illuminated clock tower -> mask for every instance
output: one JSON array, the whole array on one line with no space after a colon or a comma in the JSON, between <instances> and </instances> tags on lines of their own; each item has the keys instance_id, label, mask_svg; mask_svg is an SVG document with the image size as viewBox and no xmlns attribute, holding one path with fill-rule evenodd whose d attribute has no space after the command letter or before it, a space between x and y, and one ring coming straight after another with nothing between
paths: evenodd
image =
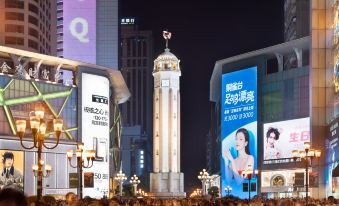
<instances>
[{"instance_id":1,"label":"illuminated clock tower","mask_svg":"<svg viewBox=\"0 0 339 206\"><path fill-rule=\"evenodd\" d=\"M158 198L177 197L185 197L184 186L184 174L180 172L180 96L179 79L181 75L179 64L180 60L168 50L168 41L171 37L171 33L164 31L163 35L166 41L166 50L156 58L154 62L154 68L153 75L154 77L153 114L153 172L150 176L150 181L151 195Z\"/></svg>"}]
</instances>

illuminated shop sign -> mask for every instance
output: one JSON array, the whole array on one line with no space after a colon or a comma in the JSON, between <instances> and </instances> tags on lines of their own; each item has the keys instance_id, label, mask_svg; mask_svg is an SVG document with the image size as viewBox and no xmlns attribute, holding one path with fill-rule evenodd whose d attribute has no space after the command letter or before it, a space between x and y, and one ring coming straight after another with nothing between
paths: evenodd
<instances>
[{"instance_id":1,"label":"illuminated shop sign","mask_svg":"<svg viewBox=\"0 0 339 206\"><path fill-rule=\"evenodd\" d=\"M84 169L84 191L83 189L84 196L89 196L93 198L102 198L109 190L109 89L110 87L108 78L100 76L84 73L82 73L82 140L84 144L85 150L96 150L95 160L92 168Z\"/></svg>"}]
</instances>

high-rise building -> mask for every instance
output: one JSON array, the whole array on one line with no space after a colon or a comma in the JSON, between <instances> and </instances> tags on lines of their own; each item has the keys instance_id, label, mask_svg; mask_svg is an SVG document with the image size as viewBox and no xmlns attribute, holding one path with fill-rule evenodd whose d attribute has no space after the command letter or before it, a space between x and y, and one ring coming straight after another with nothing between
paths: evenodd
<instances>
[{"instance_id":1,"label":"high-rise building","mask_svg":"<svg viewBox=\"0 0 339 206\"><path fill-rule=\"evenodd\" d=\"M118 69L119 31L118 4L120 0L99 0L93 1L61 0L57 0L57 56L100 65L114 69Z\"/></svg>"},{"instance_id":2,"label":"high-rise building","mask_svg":"<svg viewBox=\"0 0 339 206\"><path fill-rule=\"evenodd\" d=\"M310 35L310 0L285 0L284 3L284 41L286 42L300 38ZM284 56L284 59L281 60L284 61L284 68L286 69L295 68L297 63L296 57L292 51L290 54ZM308 54L303 56L308 58ZM309 60L304 58L304 62Z\"/></svg>"},{"instance_id":3,"label":"high-rise building","mask_svg":"<svg viewBox=\"0 0 339 206\"><path fill-rule=\"evenodd\" d=\"M284 3L284 37L285 41L288 41L296 39L307 36L309 36L310 32L310 0L285 0Z\"/></svg>"},{"instance_id":4,"label":"high-rise building","mask_svg":"<svg viewBox=\"0 0 339 206\"><path fill-rule=\"evenodd\" d=\"M14 0L2 0L0 3L0 45L46 54L55 55L56 51L55 38L56 22L55 18L56 14L55 5L55 0Z\"/></svg>"},{"instance_id":5,"label":"high-rise building","mask_svg":"<svg viewBox=\"0 0 339 206\"><path fill-rule=\"evenodd\" d=\"M139 170L139 175L145 175L151 171L152 167L152 96L152 81L153 55L153 41L152 32L147 30L139 30L135 18L121 18L121 71L129 88L132 93L132 97L127 103L121 107L123 124L124 129L122 135L124 137L133 132L134 138L132 139L138 140L138 147L133 147L134 149L130 151L130 158L137 150L141 149L145 152L142 169L135 164L123 164L123 168L130 171L134 171ZM132 141L128 141L123 147L132 148ZM138 127L138 138L136 138L135 127ZM127 161L132 162L134 159L125 157ZM129 165L136 168L128 168L128 165ZM127 155L126 151L123 155Z\"/></svg>"}]
</instances>

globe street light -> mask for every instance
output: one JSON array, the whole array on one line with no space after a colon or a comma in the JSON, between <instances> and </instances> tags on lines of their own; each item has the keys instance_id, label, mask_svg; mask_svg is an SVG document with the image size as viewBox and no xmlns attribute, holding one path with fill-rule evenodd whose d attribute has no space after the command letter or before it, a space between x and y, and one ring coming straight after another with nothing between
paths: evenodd
<instances>
[{"instance_id":1,"label":"globe street light","mask_svg":"<svg viewBox=\"0 0 339 206\"><path fill-rule=\"evenodd\" d=\"M16 120L15 125L16 123L16 130L17 134L20 139L20 143L22 147L28 150L32 149L37 148L38 157L37 161L37 165L33 165L32 169L33 169L34 174L37 178L37 205L40 205L42 196L42 187L43 189L42 182L43 178L49 176L52 168L48 165L45 165L45 174L43 168L44 161L42 159L42 151L43 147L47 149L53 149L58 146L62 130L63 124L63 119L53 119L52 123L53 127L56 137L56 143L54 146L50 147L45 144L45 139L48 122L44 120L45 113L43 108L44 107L40 106L35 109L37 110L29 112L29 128L31 131L33 138L33 146L25 146L24 142L24 138L26 131L26 120Z\"/></svg>"},{"instance_id":2,"label":"globe street light","mask_svg":"<svg viewBox=\"0 0 339 206\"><path fill-rule=\"evenodd\" d=\"M123 188L123 183L126 179L127 181L127 178L125 174L121 172L123 171L120 169L119 173L117 173L114 179L118 181L119 183L119 196L122 197L122 193L123 189L122 186Z\"/></svg>"},{"instance_id":3,"label":"globe street light","mask_svg":"<svg viewBox=\"0 0 339 206\"><path fill-rule=\"evenodd\" d=\"M130 182L133 186L133 192L135 196L137 193L137 186L140 182L140 181L136 175L133 175L131 178Z\"/></svg>"},{"instance_id":4,"label":"globe street light","mask_svg":"<svg viewBox=\"0 0 339 206\"><path fill-rule=\"evenodd\" d=\"M227 194L227 196L229 196L232 190L232 187L228 186L227 187L226 185L225 190Z\"/></svg>"},{"instance_id":5,"label":"globe street light","mask_svg":"<svg viewBox=\"0 0 339 206\"><path fill-rule=\"evenodd\" d=\"M209 180L210 178L209 173L205 170L207 169L203 169L199 174L198 177L199 181L200 179L202 183L202 194L203 196L206 195L206 184Z\"/></svg>"},{"instance_id":6,"label":"globe street light","mask_svg":"<svg viewBox=\"0 0 339 206\"><path fill-rule=\"evenodd\" d=\"M294 162L296 162L299 157L305 164L306 182L306 186L305 184L306 190L306 205L308 204L308 200L309 180L309 176L308 171L310 166L312 166L312 162L315 156L316 159L317 157L318 163L321 155L321 151L319 150L312 149L310 148L311 146L310 142L304 142L304 150L298 151L300 150L293 150L292 153Z\"/></svg>"},{"instance_id":7,"label":"globe street light","mask_svg":"<svg viewBox=\"0 0 339 206\"><path fill-rule=\"evenodd\" d=\"M69 163L72 168L79 168L79 191L80 197L82 200L83 194L83 177L82 179L83 172L83 168L91 168L93 165L94 160L96 151L94 150L87 150L85 151L85 155L83 155L84 151L83 149L84 145L83 143L79 143L78 142L76 151L70 150L67 151L67 158ZM75 155L77 158L77 164L75 165L72 164L72 157ZM87 158L86 159L86 164L84 159L83 157Z\"/></svg>"},{"instance_id":8,"label":"globe street light","mask_svg":"<svg viewBox=\"0 0 339 206\"><path fill-rule=\"evenodd\" d=\"M250 202L251 196L251 178L252 180L254 176L253 173L256 175L258 174L258 170L253 170L253 167L252 166L248 166L248 169L246 170L242 170L242 174L244 179L246 179L247 177L248 181L248 187L249 195L248 202Z\"/></svg>"}]
</instances>

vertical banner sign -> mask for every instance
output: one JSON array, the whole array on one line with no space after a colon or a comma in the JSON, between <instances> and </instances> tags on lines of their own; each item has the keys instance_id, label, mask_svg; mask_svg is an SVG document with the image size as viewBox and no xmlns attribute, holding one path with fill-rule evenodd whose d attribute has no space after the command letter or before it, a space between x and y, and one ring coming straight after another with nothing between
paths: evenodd
<instances>
[{"instance_id":1,"label":"vertical banner sign","mask_svg":"<svg viewBox=\"0 0 339 206\"><path fill-rule=\"evenodd\" d=\"M232 194L233 194L241 198L248 198L248 180L245 171L254 171L257 167L257 67L251 67L222 75L221 104L222 105L221 124L222 153L221 160L222 184L221 190L225 196L225 192L224 188L228 186L232 187ZM255 190L251 192L251 196L257 195L257 178L253 173L251 181L251 185Z\"/></svg>"},{"instance_id":2,"label":"vertical banner sign","mask_svg":"<svg viewBox=\"0 0 339 206\"><path fill-rule=\"evenodd\" d=\"M84 188L83 192L83 196L89 196L93 198L100 198L109 191L109 87L109 81L106 77L83 73L82 74L82 141L83 141L85 150L96 150L94 163L92 167L84 170L83 179L83 184Z\"/></svg>"},{"instance_id":3,"label":"vertical banner sign","mask_svg":"<svg viewBox=\"0 0 339 206\"><path fill-rule=\"evenodd\" d=\"M96 64L96 1L92 0L68 0L63 2L63 27L57 29L62 29L63 35L63 57L76 60Z\"/></svg>"}]
</instances>

